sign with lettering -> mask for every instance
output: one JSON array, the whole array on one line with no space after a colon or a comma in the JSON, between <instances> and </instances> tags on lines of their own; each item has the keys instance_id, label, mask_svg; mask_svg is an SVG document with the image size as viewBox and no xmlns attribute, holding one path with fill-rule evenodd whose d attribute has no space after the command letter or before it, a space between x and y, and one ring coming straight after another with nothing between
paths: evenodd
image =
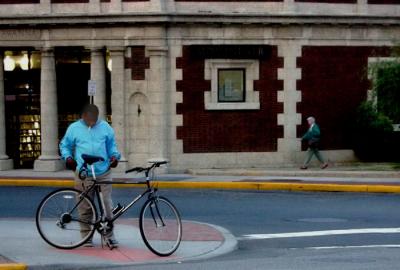
<instances>
[{"instance_id":1,"label":"sign with lettering","mask_svg":"<svg viewBox=\"0 0 400 270\"><path fill-rule=\"evenodd\" d=\"M89 80L88 83L88 96L95 96L96 94L96 82L93 80Z\"/></svg>"}]
</instances>

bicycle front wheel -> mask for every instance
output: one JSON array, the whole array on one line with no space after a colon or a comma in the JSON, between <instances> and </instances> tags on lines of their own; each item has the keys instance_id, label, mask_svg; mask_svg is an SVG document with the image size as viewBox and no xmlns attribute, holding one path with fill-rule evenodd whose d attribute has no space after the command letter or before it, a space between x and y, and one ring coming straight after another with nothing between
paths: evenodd
<instances>
[{"instance_id":1,"label":"bicycle front wheel","mask_svg":"<svg viewBox=\"0 0 400 270\"><path fill-rule=\"evenodd\" d=\"M92 237L96 227L94 225L97 219L96 209L93 203L88 197L83 195L80 191L73 189L61 189L48 194L42 201L39 206L36 215L36 225L39 233L44 240L49 244L57 248L64 249L70 249L75 248L85 243L88 239Z\"/></svg>"},{"instance_id":2,"label":"bicycle front wheel","mask_svg":"<svg viewBox=\"0 0 400 270\"><path fill-rule=\"evenodd\" d=\"M168 256L175 252L179 246L182 236L182 226L180 216L175 206L167 199L163 197L154 197L146 201L141 210L141 213L139 219L139 224L141 235L146 246L154 253L159 256Z\"/></svg>"}]
</instances>

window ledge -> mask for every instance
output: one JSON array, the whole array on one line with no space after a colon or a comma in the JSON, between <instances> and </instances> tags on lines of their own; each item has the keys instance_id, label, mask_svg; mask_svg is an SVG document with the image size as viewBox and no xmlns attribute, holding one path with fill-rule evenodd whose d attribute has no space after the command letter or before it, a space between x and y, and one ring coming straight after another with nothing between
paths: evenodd
<instances>
[{"instance_id":1,"label":"window ledge","mask_svg":"<svg viewBox=\"0 0 400 270\"><path fill-rule=\"evenodd\" d=\"M205 109L208 110L259 110L260 108L260 103L258 102L249 102L243 103L231 102L233 103L227 102L223 102L225 103L206 103L205 105Z\"/></svg>"}]
</instances>

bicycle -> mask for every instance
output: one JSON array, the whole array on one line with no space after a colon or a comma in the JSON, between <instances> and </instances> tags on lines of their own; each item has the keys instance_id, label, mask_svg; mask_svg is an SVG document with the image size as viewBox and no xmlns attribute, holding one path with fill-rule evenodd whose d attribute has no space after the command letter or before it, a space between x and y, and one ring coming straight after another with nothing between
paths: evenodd
<instances>
[{"instance_id":1,"label":"bicycle","mask_svg":"<svg viewBox=\"0 0 400 270\"><path fill-rule=\"evenodd\" d=\"M96 177L93 163L105 160L100 157L86 155L82 155L84 162L83 166L79 171L79 178L86 179L88 172L87 165L89 165L92 173L92 185L82 192L72 188L63 188L54 191L45 196L39 205L36 214L36 226L41 237L49 244L54 247L61 249L71 249L79 247L89 240L93 235L95 231L99 231L103 241L104 236L112 230L114 222L136 203L147 195L147 199L141 209L139 217L139 227L141 236L146 246L154 253L159 256L168 256L174 253L178 248L180 244L182 236L182 225L180 215L173 203L166 198L157 194L158 189L151 184L152 179L154 179L154 169L167 163L166 161L158 162L152 162L151 166L145 168L141 167L136 167L125 172L144 172L146 177L145 181L134 182L133 184L141 185L145 184L147 188L144 192L136 197L127 205L123 206L118 203L113 210L113 218L109 221L105 216L103 195L101 191L101 185L117 183L122 184L127 184L123 182L104 181L100 182L96 181ZM85 206L89 209L90 215L83 216L79 214L79 207ZM94 193L93 199L97 201L97 206L88 195L93 189ZM81 230L81 224L89 225L90 229L86 231ZM98 209L100 212L100 217L98 214Z\"/></svg>"}]
</instances>

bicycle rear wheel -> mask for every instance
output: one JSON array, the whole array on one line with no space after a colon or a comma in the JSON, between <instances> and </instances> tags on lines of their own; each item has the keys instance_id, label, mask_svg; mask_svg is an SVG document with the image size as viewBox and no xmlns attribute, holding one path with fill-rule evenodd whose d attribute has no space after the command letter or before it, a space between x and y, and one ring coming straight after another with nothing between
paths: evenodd
<instances>
[{"instance_id":1,"label":"bicycle rear wheel","mask_svg":"<svg viewBox=\"0 0 400 270\"><path fill-rule=\"evenodd\" d=\"M64 249L70 249L75 248L85 243L88 239L92 237L96 227L94 225L97 219L97 214L96 209L93 203L88 197L83 195L80 191L73 189L60 189L48 194L42 201L37 209L36 218L36 225L39 233L44 240L49 244L57 248Z\"/></svg>"},{"instance_id":2,"label":"bicycle rear wheel","mask_svg":"<svg viewBox=\"0 0 400 270\"><path fill-rule=\"evenodd\" d=\"M146 246L154 253L159 256L168 256L175 252L179 246L182 236L182 225L180 216L175 206L167 199L163 197L154 197L146 201L141 210L139 220L139 224L141 235Z\"/></svg>"}]
</instances>

